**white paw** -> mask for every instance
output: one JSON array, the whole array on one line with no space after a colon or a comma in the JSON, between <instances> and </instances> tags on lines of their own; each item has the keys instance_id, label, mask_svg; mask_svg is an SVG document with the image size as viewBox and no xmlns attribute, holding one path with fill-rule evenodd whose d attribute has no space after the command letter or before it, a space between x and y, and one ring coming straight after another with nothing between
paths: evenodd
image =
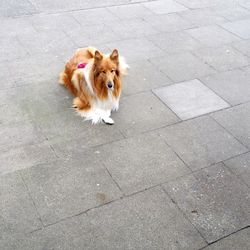
<instances>
[{"instance_id":1,"label":"white paw","mask_svg":"<svg viewBox=\"0 0 250 250\"><path fill-rule=\"evenodd\" d=\"M119 107L119 102L116 102L113 107L112 110L113 111L118 111Z\"/></svg>"},{"instance_id":2,"label":"white paw","mask_svg":"<svg viewBox=\"0 0 250 250\"><path fill-rule=\"evenodd\" d=\"M114 124L114 120L112 118L108 117L102 119L105 124L112 125Z\"/></svg>"}]
</instances>

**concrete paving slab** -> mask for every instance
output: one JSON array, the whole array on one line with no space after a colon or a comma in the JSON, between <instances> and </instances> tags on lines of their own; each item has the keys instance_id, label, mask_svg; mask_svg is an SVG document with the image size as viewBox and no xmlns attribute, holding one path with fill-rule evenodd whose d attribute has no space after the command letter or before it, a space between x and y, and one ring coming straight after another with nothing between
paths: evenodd
<instances>
[{"instance_id":1,"label":"concrete paving slab","mask_svg":"<svg viewBox=\"0 0 250 250\"><path fill-rule=\"evenodd\" d=\"M196 79L195 80L183 82L182 83L174 84L169 86L156 89L153 90L156 95L176 114L183 120L189 119L195 117L218 110L229 107L229 104L227 103L212 91L208 88L201 82Z\"/></svg>"},{"instance_id":2,"label":"concrete paving slab","mask_svg":"<svg viewBox=\"0 0 250 250\"><path fill-rule=\"evenodd\" d=\"M181 158L191 169L196 170L205 167L248 151L248 150L226 131L213 120L208 117L202 117L191 120L185 122L167 127L160 130L159 133L173 150L178 154Z\"/></svg>"},{"instance_id":3,"label":"concrete paving slab","mask_svg":"<svg viewBox=\"0 0 250 250\"><path fill-rule=\"evenodd\" d=\"M249 188L227 170L222 164L219 164L199 171L189 176L181 178L174 182L164 185L165 189L180 208L209 243L213 242L223 237L239 230L247 226L250 220L249 213L250 201L248 196ZM238 204L242 204L239 208Z\"/></svg>"}]
</instances>

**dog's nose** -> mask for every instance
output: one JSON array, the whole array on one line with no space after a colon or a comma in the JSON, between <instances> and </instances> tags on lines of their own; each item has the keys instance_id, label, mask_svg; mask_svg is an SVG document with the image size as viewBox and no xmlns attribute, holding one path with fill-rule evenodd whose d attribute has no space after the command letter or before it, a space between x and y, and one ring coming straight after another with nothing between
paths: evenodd
<instances>
[{"instance_id":1,"label":"dog's nose","mask_svg":"<svg viewBox=\"0 0 250 250\"><path fill-rule=\"evenodd\" d=\"M108 88L112 88L113 86L112 82L108 82L108 86L107 84Z\"/></svg>"}]
</instances>

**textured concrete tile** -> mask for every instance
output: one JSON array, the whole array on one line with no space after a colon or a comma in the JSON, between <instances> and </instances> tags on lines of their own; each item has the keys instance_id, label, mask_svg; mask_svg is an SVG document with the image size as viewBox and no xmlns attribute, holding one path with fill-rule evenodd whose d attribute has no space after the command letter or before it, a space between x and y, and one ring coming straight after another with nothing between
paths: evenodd
<instances>
[{"instance_id":1,"label":"textured concrete tile","mask_svg":"<svg viewBox=\"0 0 250 250\"><path fill-rule=\"evenodd\" d=\"M203 44L210 47L218 47L224 44L227 44L239 40L239 38L231 33L217 26L206 26L204 27L196 28L188 30L187 32L193 37L199 41Z\"/></svg>"},{"instance_id":2,"label":"textured concrete tile","mask_svg":"<svg viewBox=\"0 0 250 250\"><path fill-rule=\"evenodd\" d=\"M141 136L119 141L114 143L99 147L95 149L96 155L102 161L122 190L125 194L133 193L150 187L189 173L190 171L171 149L166 144L158 135L150 133L151 134L145 134Z\"/></svg>"},{"instance_id":3,"label":"textured concrete tile","mask_svg":"<svg viewBox=\"0 0 250 250\"><path fill-rule=\"evenodd\" d=\"M242 19L250 18L250 11L245 8L241 7L241 6L236 4L236 5L228 7L228 8L224 6L219 7L215 7L211 8L211 11L215 11L218 15L222 16L228 20L233 21L239 20Z\"/></svg>"},{"instance_id":4,"label":"textured concrete tile","mask_svg":"<svg viewBox=\"0 0 250 250\"><path fill-rule=\"evenodd\" d=\"M44 31L35 32L31 32L21 35L18 36L18 39L24 48L28 50L28 51L31 55L38 54L49 53L57 56L60 55L64 55L66 50L67 51L73 51L78 47L72 41L72 40L67 37L62 31L56 30L42 30Z\"/></svg>"},{"instance_id":5,"label":"textured concrete tile","mask_svg":"<svg viewBox=\"0 0 250 250\"><path fill-rule=\"evenodd\" d=\"M192 54L188 52L184 53L181 53L168 55L150 59L150 61L169 77L171 79L175 82L178 82L187 80L191 80L195 78L199 78L201 76L209 75L215 73L215 70Z\"/></svg>"},{"instance_id":6,"label":"textured concrete tile","mask_svg":"<svg viewBox=\"0 0 250 250\"><path fill-rule=\"evenodd\" d=\"M217 14L216 10L208 8L201 8L203 9L198 9L190 10L182 12L179 13L180 16L187 20L194 25L199 26L209 25L227 22L227 19Z\"/></svg>"},{"instance_id":7,"label":"textured concrete tile","mask_svg":"<svg viewBox=\"0 0 250 250\"><path fill-rule=\"evenodd\" d=\"M42 117L37 117L36 122L40 128L41 134L42 132L51 143L61 144L61 147L65 147L65 143L78 138L81 142L81 144L85 149L89 147L106 143L123 138L123 137L119 131L119 126L108 126L104 124L95 125L97 126L92 125L90 121L86 121L81 117L75 114L74 110L66 111Z\"/></svg>"},{"instance_id":8,"label":"textured concrete tile","mask_svg":"<svg viewBox=\"0 0 250 250\"><path fill-rule=\"evenodd\" d=\"M165 0L167 1L161 0L157 0L159 1L148 2L141 4L144 6L149 9L156 14L165 14L179 12L186 10L187 10L187 8L180 4L172 0Z\"/></svg>"},{"instance_id":9,"label":"textured concrete tile","mask_svg":"<svg viewBox=\"0 0 250 250\"><path fill-rule=\"evenodd\" d=\"M6 0L2 0L0 3L0 16L3 17L13 17L25 15L33 14L37 12L36 8L35 7L30 1L26 0L21 1L17 0L12 0L10 1Z\"/></svg>"},{"instance_id":10,"label":"textured concrete tile","mask_svg":"<svg viewBox=\"0 0 250 250\"><path fill-rule=\"evenodd\" d=\"M77 226L75 231L78 236L74 241L80 250L84 245L84 249L164 249L198 249L206 244L197 232L177 208L160 188L155 188L123 199L91 211L87 213L87 219L83 217L80 218L82 226L79 230ZM89 225L90 229L86 234L85 225Z\"/></svg>"},{"instance_id":11,"label":"textured concrete tile","mask_svg":"<svg viewBox=\"0 0 250 250\"><path fill-rule=\"evenodd\" d=\"M248 104L250 103L244 104L213 114L213 118L229 131L245 145L249 147L250 149L250 125L249 127L250 122L250 118L249 114L250 110L250 104Z\"/></svg>"},{"instance_id":12,"label":"textured concrete tile","mask_svg":"<svg viewBox=\"0 0 250 250\"><path fill-rule=\"evenodd\" d=\"M240 0L239 3L240 5L248 9L250 9L250 4L248 0Z\"/></svg>"},{"instance_id":13,"label":"textured concrete tile","mask_svg":"<svg viewBox=\"0 0 250 250\"><path fill-rule=\"evenodd\" d=\"M110 27L115 33L117 37L116 40L121 40L131 38L138 38L146 36L153 36L158 33L160 32L157 30L150 24L141 19L137 18L136 19L134 18L135 19L131 19L127 20L127 19L117 22L114 22Z\"/></svg>"},{"instance_id":14,"label":"textured concrete tile","mask_svg":"<svg viewBox=\"0 0 250 250\"><path fill-rule=\"evenodd\" d=\"M105 8L98 8L94 9L82 10L71 12L71 16L72 16L81 24L82 28L83 29L84 29L86 25L97 25L101 23L102 24L112 25L120 20L115 14L113 14Z\"/></svg>"},{"instance_id":15,"label":"textured concrete tile","mask_svg":"<svg viewBox=\"0 0 250 250\"><path fill-rule=\"evenodd\" d=\"M245 41L241 41L233 43L232 46L238 50L242 53L250 57L250 40L243 40Z\"/></svg>"},{"instance_id":16,"label":"textured concrete tile","mask_svg":"<svg viewBox=\"0 0 250 250\"><path fill-rule=\"evenodd\" d=\"M219 95L225 100L232 105L235 105L246 102L250 100L250 87L249 82L250 72L245 72L241 70L232 70L234 71L230 71L204 77L201 77L200 80Z\"/></svg>"},{"instance_id":17,"label":"textured concrete tile","mask_svg":"<svg viewBox=\"0 0 250 250\"><path fill-rule=\"evenodd\" d=\"M6 238L4 237L13 236L23 233L27 233L38 229L42 226L37 214L35 208L24 184L20 176L16 173L0 176L0 200L1 198L0 207L1 214L0 223L0 245L2 240Z\"/></svg>"},{"instance_id":18,"label":"textured concrete tile","mask_svg":"<svg viewBox=\"0 0 250 250\"><path fill-rule=\"evenodd\" d=\"M134 4L132 5L125 5L109 7L107 8L111 13L115 15L120 19L126 19L139 18L143 18L147 16L151 16L155 14L141 4Z\"/></svg>"},{"instance_id":19,"label":"textured concrete tile","mask_svg":"<svg viewBox=\"0 0 250 250\"><path fill-rule=\"evenodd\" d=\"M162 50L160 49L151 42L145 38L139 38L135 39L132 39L120 41L113 42L111 43L107 43L107 46L111 49L116 48L119 50L120 54L124 56L127 60L128 64L132 61L146 60L147 59L151 57L159 56L162 54Z\"/></svg>"},{"instance_id":20,"label":"textured concrete tile","mask_svg":"<svg viewBox=\"0 0 250 250\"><path fill-rule=\"evenodd\" d=\"M239 68L250 64L250 59L239 52L235 49L229 46L222 46L224 47L216 48L206 48L195 51L193 53L198 57L219 71L224 71L231 70L235 68Z\"/></svg>"},{"instance_id":21,"label":"textured concrete tile","mask_svg":"<svg viewBox=\"0 0 250 250\"><path fill-rule=\"evenodd\" d=\"M246 154L241 155L233 158L224 162L227 167L235 174L241 178L248 186L250 182L250 153L246 153Z\"/></svg>"},{"instance_id":22,"label":"textured concrete tile","mask_svg":"<svg viewBox=\"0 0 250 250\"><path fill-rule=\"evenodd\" d=\"M250 30L249 25L250 27L250 19L244 19L246 20L241 20L233 22L229 22L221 25L222 27L236 35L244 39L250 39Z\"/></svg>"},{"instance_id":23,"label":"textured concrete tile","mask_svg":"<svg viewBox=\"0 0 250 250\"><path fill-rule=\"evenodd\" d=\"M159 88L154 90L154 93L165 103L183 120L188 119L211 112L225 108L230 106L225 101L218 96L212 91L204 85L198 80L192 80L190 81L184 82L165 87Z\"/></svg>"},{"instance_id":24,"label":"textured concrete tile","mask_svg":"<svg viewBox=\"0 0 250 250\"><path fill-rule=\"evenodd\" d=\"M127 137L150 130L154 129L177 122L179 120L178 117L151 93L146 92L122 98L119 111L113 115L117 128Z\"/></svg>"},{"instance_id":25,"label":"textured concrete tile","mask_svg":"<svg viewBox=\"0 0 250 250\"><path fill-rule=\"evenodd\" d=\"M43 134L38 131L38 127L32 122L31 121L27 121L25 122L21 122L4 125L4 124L0 125L0 151L2 152L6 152L11 149L16 148L21 146L30 145L41 142L45 141L45 136L44 138Z\"/></svg>"},{"instance_id":26,"label":"textured concrete tile","mask_svg":"<svg viewBox=\"0 0 250 250\"><path fill-rule=\"evenodd\" d=\"M125 94L125 95L129 95L144 91L146 91L156 87L168 85L172 83L172 81L155 66L150 63L149 61L145 60L140 60L142 61L138 61L131 63L129 63L130 68L128 74L124 79L123 91L121 92Z\"/></svg>"},{"instance_id":27,"label":"textured concrete tile","mask_svg":"<svg viewBox=\"0 0 250 250\"><path fill-rule=\"evenodd\" d=\"M30 18L32 23L34 27L37 31L41 32L49 30L56 30L56 31L60 30L66 31L76 27L80 27L81 26L79 22L75 19L73 17L71 14L64 13L62 14L36 15Z\"/></svg>"},{"instance_id":28,"label":"textured concrete tile","mask_svg":"<svg viewBox=\"0 0 250 250\"><path fill-rule=\"evenodd\" d=\"M5 37L4 37L0 39L0 52L1 56L0 60L1 62L8 61L14 61L18 59L23 58L28 55L28 54L27 50L23 47L21 45L16 39L12 39Z\"/></svg>"},{"instance_id":29,"label":"textured concrete tile","mask_svg":"<svg viewBox=\"0 0 250 250\"><path fill-rule=\"evenodd\" d=\"M96 25L81 27L72 27L72 29L67 31L66 32L68 36L78 47L96 46L98 44L104 44L114 41L119 40L119 37L112 31L111 27L105 24L105 21L104 23Z\"/></svg>"},{"instance_id":30,"label":"textured concrete tile","mask_svg":"<svg viewBox=\"0 0 250 250\"><path fill-rule=\"evenodd\" d=\"M44 224L48 224L53 223L66 217L69 217L78 214L96 206L104 204L120 197L120 192L118 188L111 178L107 171L101 166L101 163L96 161L93 157L93 155L82 154L83 160L76 161L74 160L62 161L41 165L27 169L21 170L20 172L30 192L39 213Z\"/></svg>"},{"instance_id":31,"label":"textured concrete tile","mask_svg":"<svg viewBox=\"0 0 250 250\"><path fill-rule=\"evenodd\" d=\"M227 6L234 6L235 4L235 0L176 0L177 2L182 4L188 8L193 9L197 9L209 7L215 6L217 7L222 6L226 7Z\"/></svg>"},{"instance_id":32,"label":"textured concrete tile","mask_svg":"<svg viewBox=\"0 0 250 250\"><path fill-rule=\"evenodd\" d=\"M51 161L54 161L56 158L55 154L47 143L41 143L43 144L38 144L25 146L16 148L9 150L6 152L1 152L0 155L0 175L7 174L5 173L13 172L20 169L32 167L32 166Z\"/></svg>"},{"instance_id":33,"label":"textured concrete tile","mask_svg":"<svg viewBox=\"0 0 250 250\"><path fill-rule=\"evenodd\" d=\"M168 144L181 158L189 167L195 170L221 161L245 152L248 150L213 120L209 117L201 117L195 119L174 125L163 129L159 131L159 134L165 139Z\"/></svg>"},{"instance_id":34,"label":"textured concrete tile","mask_svg":"<svg viewBox=\"0 0 250 250\"><path fill-rule=\"evenodd\" d=\"M143 19L150 24L157 30L160 32L173 32L188 29L193 27L194 25L189 22L178 15L174 13L172 14L160 15L152 16L148 16Z\"/></svg>"},{"instance_id":35,"label":"textured concrete tile","mask_svg":"<svg viewBox=\"0 0 250 250\"><path fill-rule=\"evenodd\" d=\"M250 247L250 240L249 242L250 234L250 229L248 228L245 229L240 231L228 236L228 237L225 238L220 240L217 242L204 248L204 250L236 250L234 249L248 250Z\"/></svg>"},{"instance_id":36,"label":"textured concrete tile","mask_svg":"<svg viewBox=\"0 0 250 250\"><path fill-rule=\"evenodd\" d=\"M173 200L175 200L180 208L209 243L215 241L244 227L249 225L250 217L249 215L250 201L248 196L249 188L240 182L238 178L231 174L222 164L219 164L214 166L197 172L190 176L183 177L178 180L164 185L165 190L169 193Z\"/></svg>"},{"instance_id":37,"label":"textured concrete tile","mask_svg":"<svg viewBox=\"0 0 250 250\"><path fill-rule=\"evenodd\" d=\"M168 53L179 53L194 50L200 48L202 45L188 34L185 32L173 32L171 33L163 33L152 36L150 36L146 37L163 50Z\"/></svg>"}]
</instances>

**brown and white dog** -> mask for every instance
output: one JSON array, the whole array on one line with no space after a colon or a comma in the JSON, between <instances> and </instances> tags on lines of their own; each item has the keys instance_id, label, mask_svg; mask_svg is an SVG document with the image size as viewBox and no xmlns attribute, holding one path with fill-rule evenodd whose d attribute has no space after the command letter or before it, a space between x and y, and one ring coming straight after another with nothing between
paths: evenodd
<instances>
[{"instance_id":1,"label":"brown and white dog","mask_svg":"<svg viewBox=\"0 0 250 250\"><path fill-rule=\"evenodd\" d=\"M95 48L91 47L86 48L81 48L77 50L72 58L66 63L64 71L60 75L59 82L65 86L75 97L73 101L73 106L81 116L85 118L85 120L91 120L93 124L101 122L108 124L114 124L113 120L110 116L112 110L118 110L122 86L122 77L126 74L128 67L123 57L119 56L118 51L115 49L109 56L102 53Z\"/></svg>"}]
</instances>

